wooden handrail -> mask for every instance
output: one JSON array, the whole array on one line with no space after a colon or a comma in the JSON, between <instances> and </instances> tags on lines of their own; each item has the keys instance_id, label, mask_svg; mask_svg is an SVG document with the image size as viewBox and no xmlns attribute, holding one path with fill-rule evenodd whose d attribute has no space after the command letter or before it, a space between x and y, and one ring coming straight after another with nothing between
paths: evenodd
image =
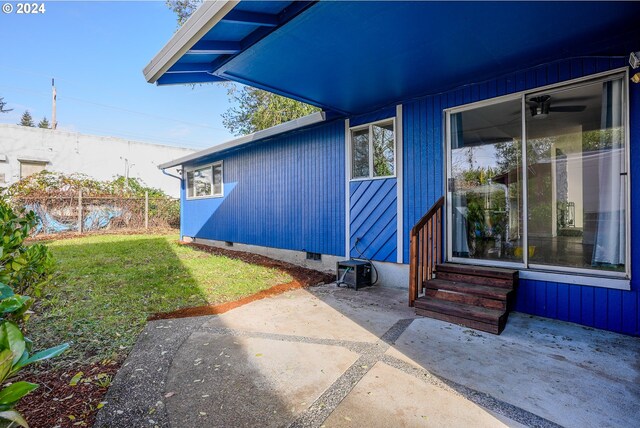
<instances>
[{"instance_id":1,"label":"wooden handrail","mask_svg":"<svg viewBox=\"0 0 640 428\"><path fill-rule=\"evenodd\" d=\"M409 306L413 306L415 301L424 290L425 282L431 280L436 266L442 262L442 215L444 204L444 197L440 197L427 212L412 228L410 234L410 263Z\"/></svg>"}]
</instances>

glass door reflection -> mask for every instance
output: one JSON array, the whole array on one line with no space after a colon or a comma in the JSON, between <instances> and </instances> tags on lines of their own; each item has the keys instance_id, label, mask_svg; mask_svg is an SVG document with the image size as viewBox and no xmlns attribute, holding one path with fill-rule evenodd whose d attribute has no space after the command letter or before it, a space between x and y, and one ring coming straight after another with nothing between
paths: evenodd
<instances>
[{"instance_id":1,"label":"glass door reflection","mask_svg":"<svg viewBox=\"0 0 640 428\"><path fill-rule=\"evenodd\" d=\"M450 219L451 255L455 258L523 263L522 174L522 116L521 99L516 99L456 113L450 115L450 157L448 187L451 215Z\"/></svg>"}]
</instances>

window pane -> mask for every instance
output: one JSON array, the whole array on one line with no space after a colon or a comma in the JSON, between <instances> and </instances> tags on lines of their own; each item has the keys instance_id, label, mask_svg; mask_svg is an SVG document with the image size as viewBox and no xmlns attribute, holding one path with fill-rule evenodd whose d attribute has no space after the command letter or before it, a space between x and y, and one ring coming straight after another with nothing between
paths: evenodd
<instances>
[{"instance_id":1,"label":"window pane","mask_svg":"<svg viewBox=\"0 0 640 428\"><path fill-rule=\"evenodd\" d=\"M521 99L493 104L450 115L451 171L449 183L449 194L452 206L452 253L454 257L515 262L523 262L522 179L521 154L522 140Z\"/></svg>"},{"instance_id":2,"label":"window pane","mask_svg":"<svg viewBox=\"0 0 640 428\"><path fill-rule=\"evenodd\" d=\"M194 171L194 188L196 197L205 196L210 196L212 191L212 170L210 166L205 168Z\"/></svg>"},{"instance_id":3,"label":"window pane","mask_svg":"<svg viewBox=\"0 0 640 428\"><path fill-rule=\"evenodd\" d=\"M222 164L218 164L213 166L213 194L216 195L222 195Z\"/></svg>"},{"instance_id":4,"label":"window pane","mask_svg":"<svg viewBox=\"0 0 640 428\"><path fill-rule=\"evenodd\" d=\"M618 79L550 93L527 99L527 151L528 161L529 245L534 250L529 263L618 271L624 271L626 247L626 181L622 174L625 170L625 146L623 124L623 81Z\"/></svg>"},{"instance_id":5,"label":"window pane","mask_svg":"<svg viewBox=\"0 0 640 428\"><path fill-rule=\"evenodd\" d=\"M187 171L187 197L191 198L192 197L194 196L194 173L193 171L189 171L188 173Z\"/></svg>"},{"instance_id":6,"label":"window pane","mask_svg":"<svg viewBox=\"0 0 640 428\"><path fill-rule=\"evenodd\" d=\"M352 154L352 178L358 178L369 177L369 133L367 128L363 130L355 131L352 132L352 146L351 150Z\"/></svg>"},{"instance_id":7,"label":"window pane","mask_svg":"<svg viewBox=\"0 0 640 428\"><path fill-rule=\"evenodd\" d=\"M387 176L393 176L395 172L395 159L394 134L393 123L381 125L372 125L373 139L373 148L374 176L378 177Z\"/></svg>"}]
</instances>

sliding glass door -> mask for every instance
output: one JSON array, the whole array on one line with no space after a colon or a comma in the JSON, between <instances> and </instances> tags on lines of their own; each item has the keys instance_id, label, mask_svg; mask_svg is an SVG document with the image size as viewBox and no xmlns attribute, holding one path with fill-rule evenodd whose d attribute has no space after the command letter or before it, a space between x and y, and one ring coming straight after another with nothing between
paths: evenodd
<instances>
[{"instance_id":1,"label":"sliding glass door","mask_svg":"<svg viewBox=\"0 0 640 428\"><path fill-rule=\"evenodd\" d=\"M527 154L528 233L531 252L528 264L625 272L626 254L626 167L624 124L623 79L612 79L527 97L526 134Z\"/></svg>"},{"instance_id":2,"label":"sliding glass door","mask_svg":"<svg viewBox=\"0 0 640 428\"><path fill-rule=\"evenodd\" d=\"M525 94L509 99L456 109L447 113L448 181L448 255L453 261L513 266L526 266L548 270L625 273L627 264L628 198L627 179L625 79L623 74L596 80L586 81L537 93Z\"/></svg>"},{"instance_id":3,"label":"sliding glass door","mask_svg":"<svg viewBox=\"0 0 640 428\"><path fill-rule=\"evenodd\" d=\"M522 205L523 201L521 148L522 142L521 98L456 113L450 116L450 172L448 181L451 219L451 255L457 258L522 263L522 238L523 232Z\"/></svg>"}]
</instances>

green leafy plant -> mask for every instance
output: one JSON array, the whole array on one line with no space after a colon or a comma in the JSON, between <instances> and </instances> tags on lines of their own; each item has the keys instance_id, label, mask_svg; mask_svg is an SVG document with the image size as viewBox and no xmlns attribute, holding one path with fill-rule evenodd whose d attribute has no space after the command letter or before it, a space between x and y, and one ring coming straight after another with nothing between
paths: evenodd
<instances>
[{"instance_id":1,"label":"green leafy plant","mask_svg":"<svg viewBox=\"0 0 640 428\"><path fill-rule=\"evenodd\" d=\"M4 200L0 200L0 233L2 237L0 244L0 283L8 285L15 292L22 294L32 293L36 296L40 296L40 290L51 278L55 265L54 259L46 246L41 244L25 245L25 241L28 237L30 230L37 225L37 217L33 211L16 213Z\"/></svg>"},{"instance_id":2,"label":"green leafy plant","mask_svg":"<svg viewBox=\"0 0 640 428\"><path fill-rule=\"evenodd\" d=\"M6 320L0 322L0 384L4 385L7 380L14 376L23 368L31 364L49 359L61 354L68 348L69 344L64 344L41 351L31 355L32 342L25 338L17 324ZM40 386L30 382L20 381L5 385L0 391L0 427L16 424L25 427L29 426L22 416L14 408L20 399Z\"/></svg>"},{"instance_id":3,"label":"green leafy plant","mask_svg":"<svg viewBox=\"0 0 640 428\"><path fill-rule=\"evenodd\" d=\"M54 266L53 258L46 246L38 244L28 246L25 242L31 230L37 222L37 216L32 212L16 212L2 199L0 203L0 230L2 237L0 244L0 386L0 427L20 426L28 427L26 420L14 408L20 399L38 387L35 383L22 381L11 383L7 381L28 365L49 359L61 354L68 348L68 344L60 345L32 354L32 342L24 336L20 327L27 321L33 301L32 297L18 293L32 292L39 295L42 286L50 280Z\"/></svg>"}]
</instances>

